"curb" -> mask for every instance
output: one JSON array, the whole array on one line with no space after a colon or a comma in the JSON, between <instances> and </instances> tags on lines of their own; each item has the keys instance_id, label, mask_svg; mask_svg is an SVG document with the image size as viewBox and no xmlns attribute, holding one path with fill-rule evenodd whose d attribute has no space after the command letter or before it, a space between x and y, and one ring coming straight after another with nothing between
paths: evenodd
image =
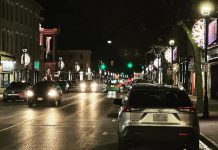
<instances>
[{"instance_id":1,"label":"curb","mask_svg":"<svg viewBox=\"0 0 218 150\"><path fill-rule=\"evenodd\" d=\"M214 142L214 141L209 138L204 134L201 132L200 135L200 140L204 143L210 148L213 150L218 150L218 144Z\"/></svg>"}]
</instances>

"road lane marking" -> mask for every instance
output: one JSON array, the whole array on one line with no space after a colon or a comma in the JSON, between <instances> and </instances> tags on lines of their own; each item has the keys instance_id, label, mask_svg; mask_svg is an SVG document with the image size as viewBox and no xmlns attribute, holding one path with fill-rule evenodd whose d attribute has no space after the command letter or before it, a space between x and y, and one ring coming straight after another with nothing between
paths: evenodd
<instances>
[{"instance_id":1,"label":"road lane marking","mask_svg":"<svg viewBox=\"0 0 218 150\"><path fill-rule=\"evenodd\" d=\"M54 110L51 110L46 113L43 114L39 116L29 120L25 120L19 123L8 127L0 130L0 132L2 132L13 128L21 125L27 122L29 122L40 118L46 115L48 115L48 113L56 112L57 111L64 108L74 104L78 103L78 101L71 103L61 107Z\"/></svg>"},{"instance_id":2,"label":"road lane marking","mask_svg":"<svg viewBox=\"0 0 218 150\"><path fill-rule=\"evenodd\" d=\"M116 135L118 133L112 132L103 132L102 134L103 136L110 135Z\"/></svg>"},{"instance_id":3,"label":"road lane marking","mask_svg":"<svg viewBox=\"0 0 218 150\"><path fill-rule=\"evenodd\" d=\"M25 123L38 119L45 116L46 115L48 115L50 113L55 112L69 106L74 104L78 104L80 100L79 98L77 101L71 103L61 107L54 110L51 110L46 113L43 114L39 116L29 120L25 120L17 124L10 126L6 128L1 129L0 132L3 132L10 129L17 127ZM107 96L103 96L104 97L100 98L98 99L101 100ZM81 96L79 94L78 95L73 97L73 98ZM68 97L67 99L69 99Z\"/></svg>"},{"instance_id":4,"label":"road lane marking","mask_svg":"<svg viewBox=\"0 0 218 150\"><path fill-rule=\"evenodd\" d=\"M210 148L200 140L199 141L200 145L202 145L202 149L205 150L213 150Z\"/></svg>"}]
</instances>

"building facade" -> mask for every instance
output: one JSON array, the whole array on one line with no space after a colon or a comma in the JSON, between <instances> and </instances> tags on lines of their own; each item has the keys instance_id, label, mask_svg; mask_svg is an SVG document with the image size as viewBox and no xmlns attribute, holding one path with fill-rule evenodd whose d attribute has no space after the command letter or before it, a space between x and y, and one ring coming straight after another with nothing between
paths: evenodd
<instances>
[{"instance_id":1,"label":"building facade","mask_svg":"<svg viewBox=\"0 0 218 150\"><path fill-rule=\"evenodd\" d=\"M0 93L11 81L21 81L25 79L25 73L28 81L32 82L36 73L33 66L35 60L39 59L40 54L39 47L39 17L42 7L37 3L33 0L0 0L0 60L1 64L0 75L0 89L1 87ZM27 52L30 56L30 63L26 66L27 68L26 70L23 65L21 63L21 57L23 53L21 49L27 49Z\"/></svg>"},{"instance_id":2,"label":"building facade","mask_svg":"<svg viewBox=\"0 0 218 150\"><path fill-rule=\"evenodd\" d=\"M56 60L57 62L61 60L58 59L61 57L64 64L64 66L61 70L60 66L57 68L60 72L60 79L71 80L81 79L80 78L80 76L84 76L81 78L85 79L88 78L88 73L91 73L91 51L89 50L58 50L56 54Z\"/></svg>"}]
</instances>

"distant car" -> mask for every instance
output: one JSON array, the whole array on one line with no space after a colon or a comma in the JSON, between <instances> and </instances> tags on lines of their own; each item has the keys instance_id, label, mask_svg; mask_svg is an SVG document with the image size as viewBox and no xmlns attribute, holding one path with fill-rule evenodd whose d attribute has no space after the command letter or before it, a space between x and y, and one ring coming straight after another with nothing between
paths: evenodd
<instances>
[{"instance_id":1,"label":"distant car","mask_svg":"<svg viewBox=\"0 0 218 150\"><path fill-rule=\"evenodd\" d=\"M26 92L27 98L27 102L29 107L33 106L33 104L40 104L49 103L55 106L59 106L57 105L61 104L62 98L62 91L58 84L59 83L57 83L53 81L40 81L42 82L37 82L33 87Z\"/></svg>"},{"instance_id":2,"label":"distant car","mask_svg":"<svg viewBox=\"0 0 218 150\"><path fill-rule=\"evenodd\" d=\"M121 106L118 112L118 128L119 146L123 148L127 147L129 142L137 142L142 141L145 143L154 142L175 143L181 148L186 148L192 150L199 150L199 124L197 112L192 103L186 92L178 88L174 87L164 86L149 84L135 84L130 90L127 95L125 99L115 99L113 103Z\"/></svg>"},{"instance_id":3,"label":"distant car","mask_svg":"<svg viewBox=\"0 0 218 150\"><path fill-rule=\"evenodd\" d=\"M28 89L31 88L32 85L30 83L26 82L22 82L18 81L19 82L11 82L6 88L3 93L3 101L6 102L10 100L14 100L12 101L19 100L25 100L26 102L26 96L25 94Z\"/></svg>"},{"instance_id":4,"label":"distant car","mask_svg":"<svg viewBox=\"0 0 218 150\"><path fill-rule=\"evenodd\" d=\"M69 83L65 80L58 80L60 81L56 81L59 85L63 92L65 93L69 91Z\"/></svg>"},{"instance_id":5,"label":"distant car","mask_svg":"<svg viewBox=\"0 0 218 150\"><path fill-rule=\"evenodd\" d=\"M120 84L119 80L115 79L109 79L108 81L107 79L106 86L106 91L115 91L119 92L120 90Z\"/></svg>"},{"instance_id":6,"label":"distant car","mask_svg":"<svg viewBox=\"0 0 218 150\"><path fill-rule=\"evenodd\" d=\"M79 85L81 93L82 92L97 92L99 88L99 85L96 81L92 80L83 80L85 81L81 81Z\"/></svg>"}]
</instances>

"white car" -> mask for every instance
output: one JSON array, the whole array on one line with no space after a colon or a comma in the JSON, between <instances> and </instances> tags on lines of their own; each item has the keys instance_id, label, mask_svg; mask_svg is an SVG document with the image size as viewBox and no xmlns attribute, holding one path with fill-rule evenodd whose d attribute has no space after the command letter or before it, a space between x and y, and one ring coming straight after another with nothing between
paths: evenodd
<instances>
[{"instance_id":1,"label":"white car","mask_svg":"<svg viewBox=\"0 0 218 150\"><path fill-rule=\"evenodd\" d=\"M118 116L118 129L119 145L121 149L127 147L129 142L142 142L147 143L154 142L175 143L171 145L177 143L178 147L185 148L183 147L193 150L199 149L199 123L197 114L196 110L193 105L186 92L175 87L162 86L149 84L135 84L130 90L127 95L125 99L115 99L114 104L120 105Z\"/></svg>"}]
</instances>

